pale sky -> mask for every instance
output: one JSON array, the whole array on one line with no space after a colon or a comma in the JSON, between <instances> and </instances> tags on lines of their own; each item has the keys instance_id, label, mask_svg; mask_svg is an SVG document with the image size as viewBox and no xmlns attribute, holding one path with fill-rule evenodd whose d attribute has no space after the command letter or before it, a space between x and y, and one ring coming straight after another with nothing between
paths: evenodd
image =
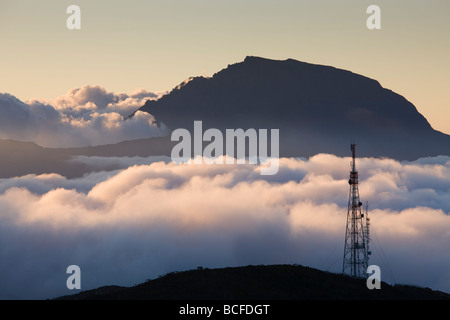
<instances>
[{"instance_id":1,"label":"pale sky","mask_svg":"<svg viewBox=\"0 0 450 320\"><path fill-rule=\"evenodd\" d=\"M39 0L0 0L0 33L1 43L0 76L0 92L12 94L23 101L35 98L51 99L87 84L100 85L111 91L130 92L138 88L154 91L170 90L188 77L201 75L210 76L231 64L242 61L248 54L277 60L291 58L302 61L338 67L376 79L384 86L402 95L416 106L436 130L450 134L450 18L450 0L377 0L373 1L357 0L339 1L333 0L297 1L281 0L172 0L145 1L139 0ZM81 7L81 30L68 30L66 26L66 9L71 3ZM381 8L381 30L370 30L366 28L367 6L375 4Z\"/></svg>"}]
</instances>

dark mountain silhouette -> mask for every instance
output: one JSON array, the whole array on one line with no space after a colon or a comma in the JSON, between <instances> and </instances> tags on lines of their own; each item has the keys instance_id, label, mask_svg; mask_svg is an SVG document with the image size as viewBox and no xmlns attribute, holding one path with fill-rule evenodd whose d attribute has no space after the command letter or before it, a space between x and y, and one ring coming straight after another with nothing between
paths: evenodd
<instances>
[{"instance_id":1,"label":"dark mountain silhouette","mask_svg":"<svg viewBox=\"0 0 450 320\"><path fill-rule=\"evenodd\" d=\"M263 266L254 266L214 269L205 269L200 267L196 270L180 272L173 272L159 278L131 287L107 286L57 298L64 300L135 300L139 299L160 300L250 300L254 299L261 300L333 299L392 299L411 300L415 299L428 300L450 300L450 295L446 293L429 289L406 285L392 285L382 282L380 290L369 290L366 285L366 280L354 278L339 274L335 274L299 265L273 265Z\"/></svg>"},{"instance_id":2,"label":"dark mountain silhouette","mask_svg":"<svg viewBox=\"0 0 450 320\"><path fill-rule=\"evenodd\" d=\"M230 65L210 78L196 77L184 82L167 95L156 101L149 101L139 110L149 112L171 129L184 128L192 130L194 120L202 120L204 130L211 127L223 130L238 128L280 128L280 156L309 156L322 152L346 156L349 142L353 139L359 146L360 154L364 156L384 156L404 160L412 160L420 157L444 154L450 154L450 136L434 130L414 106L403 97L381 86L377 81L348 71L326 66L310 64L290 59L282 61L272 60L256 57L248 57L242 62Z\"/></svg>"},{"instance_id":3,"label":"dark mountain silhouette","mask_svg":"<svg viewBox=\"0 0 450 320\"><path fill-rule=\"evenodd\" d=\"M318 153L333 153L340 156L348 156L348 146L351 141L357 142L359 156L389 157L399 160L414 160L421 157L450 155L450 136L434 130L414 106L403 97L383 87L375 80L347 71L328 66L310 64L290 59L282 61L272 60L256 57L248 57L242 62L230 65L210 78L197 77L187 80L157 101L148 101L139 110L149 112L171 129L184 128L192 131L194 120L203 121L203 130L210 128L226 129L253 128L280 129L280 156L301 156L308 157ZM172 148L178 142L171 142L170 136L142 139L101 146L78 148L44 148L32 143L0 139L0 179L32 173L59 173L70 178L79 176L92 170L88 166L68 161L75 156L142 156L163 155L170 156Z\"/></svg>"},{"instance_id":4,"label":"dark mountain silhouette","mask_svg":"<svg viewBox=\"0 0 450 320\"><path fill-rule=\"evenodd\" d=\"M120 143L107 145L89 147L73 148L45 148L31 142L23 142L11 140L0 140L0 148L1 152L0 163L0 178L7 178L29 174L57 173L65 176L69 178L78 177L93 170L90 167L84 164L71 161L75 156L96 156L107 157L140 156L145 157L153 155L170 155L170 150L175 143L170 141L170 137L158 137L155 138L126 141ZM102 170L113 170L118 168L105 166Z\"/></svg>"}]
</instances>

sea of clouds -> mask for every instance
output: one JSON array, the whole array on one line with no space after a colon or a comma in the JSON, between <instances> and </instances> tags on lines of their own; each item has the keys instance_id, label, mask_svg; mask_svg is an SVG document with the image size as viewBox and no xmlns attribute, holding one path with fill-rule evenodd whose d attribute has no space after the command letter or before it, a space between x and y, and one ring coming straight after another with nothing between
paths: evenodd
<instances>
[{"instance_id":1,"label":"sea of clouds","mask_svg":"<svg viewBox=\"0 0 450 320\"><path fill-rule=\"evenodd\" d=\"M310 158L281 158L279 172L272 176L261 176L259 165L213 165L175 164L165 157L135 158L117 158L79 157L72 160L91 165L93 172L80 178L69 179L56 174L32 175L0 180L0 299L42 299L75 293L66 288L66 268L73 264L80 266L82 291L110 284L130 286L172 271L192 269L200 266L212 268L258 264L300 264L334 272L341 272L349 186L350 159L327 154L320 154ZM450 157L443 156L408 162L401 162L389 159L362 158L356 161L360 176L360 193L363 204L368 200L371 222L371 263L381 266L381 279L390 283L414 284L450 292L450 256L447 251L450 240ZM102 171L99 166L102 160L114 162L118 170Z\"/></svg>"},{"instance_id":2,"label":"sea of clouds","mask_svg":"<svg viewBox=\"0 0 450 320\"><path fill-rule=\"evenodd\" d=\"M45 147L78 147L117 143L122 141L166 135L165 126L158 127L153 116L145 112L137 111L146 101L159 99L165 92L152 93L143 89L139 89L130 94L111 92L100 86L86 85L80 88L71 89L65 95L52 99L34 99L24 102L7 93L0 93L0 139L9 139L34 142ZM128 117L135 112L134 117Z\"/></svg>"}]
</instances>

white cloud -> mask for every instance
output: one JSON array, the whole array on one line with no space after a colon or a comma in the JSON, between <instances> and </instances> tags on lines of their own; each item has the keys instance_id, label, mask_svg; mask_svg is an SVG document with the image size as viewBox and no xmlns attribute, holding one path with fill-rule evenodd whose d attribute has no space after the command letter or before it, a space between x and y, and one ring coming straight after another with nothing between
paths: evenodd
<instances>
[{"instance_id":1,"label":"white cloud","mask_svg":"<svg viewBox=\"0 0 450 320\"><path fill-rule=\"evenodd\" d=\"M92 112L103 113L118 113L125 117L133 113L140 107L144 105L147 100L157 100L167 92L150 92L144 89L138 89L130 94L109 92L101 86L86 85L80 88L75 88L68 91L65 95L52 99L33 99L26 103L33 104L47 104L52 106L63 114L75 116L79 117Z\"/></svg>"},{"instance_id":2,"label":"white cloud","mask_svg":"<svg viewBox=\"0 0 450 320\"><path fill-rule=\"evenodd\" d=\"M280 172L274 176L261 176L256 165L177 165L164 159L144 158L113 158L110 163L124 169L108 172L95 172L81 178L70 179L57 175L30 175L18 178L0 180L0 243L7 244L0 247L0 279L5 285L0 288L0 298L48 297L73 293L65 288L65 268L72 264L80 265L82 272L82 290L110 284L132 285L171 271L194 268L200 265L208 268L254 264L297 263L337 272L341 271L348 191L349 158L321 154L308 159L280 159ZM450 242L450 171L448 163L432 158L410 163L386 159L358 159L361 199L369 201L372 224L372 263L382 267L382 280L421 285L450 292L450 258L444 254ZM83 157L75 160L94 165L103 159Z\"/></svg>"},{"instance_id":3,"label":"white cloud","mask_svg":"<svg viewBox=\"0 0 450 320\"><path fill-rule=\"evenodd\" d=\"M0 139L9 139L27 141L31 141L46 147L76 147L116 143L121 141L137 139L163 135L167 133L164 126L158 127L153 116L147 113L138 111L133 118L126 118L144 104L146 100L159 98L163 93L153 93L141 89L131 94L107 92L103 87L86 85L81 88L72 89L65 95L52 100L34 99L25 103L8 94L0 94Z\"/></svg>"},{"instance_id":4,"label":"white cloud","mask_svg":"<svg viewBox=\"0 0 450 320\"><path fill-rule=\"evenodd\" d=\"M75 156L69 161L76 164L79 163L86 165L93 171L109 170L124 169L134 165L148 165L154 162L162 161L167 163L171 161L171 158L167 156L157 156L141 157L137 156L131 157L113 157L91 156Z\"/></svg>"}]
</instances>

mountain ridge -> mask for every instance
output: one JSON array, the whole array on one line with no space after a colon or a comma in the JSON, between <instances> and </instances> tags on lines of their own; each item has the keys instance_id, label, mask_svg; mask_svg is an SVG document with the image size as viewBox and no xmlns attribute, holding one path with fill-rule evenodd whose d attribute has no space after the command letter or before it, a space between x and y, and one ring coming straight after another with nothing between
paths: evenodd
<instances>
[{"instance_id":1,"label":"mountain ridge","mask_svg":"<svg viewBox=\"0 0 450 320\"><path fill-rule=\"evenodd\" d=\"M196 269L178 272L173 272L131 287L107 286L85 291L72 295L68 295L55 298L57 300L200 300L343 300L414 300L420 299L427 300L450 300L450 295L444 292L410 285L391 285L381 281L381 289L368 289L366 285L366 279L354 278L341 274L337 274L299 265L254 265L211 269L200 267Z\"/></svg>"},{"instance_id":2,"label":"mountain ridge","mask_svg":"<svg viewBox=\"0 0 450 320\"><path fill-rule=\"evenodd\" d=\"M424 116L418 112L417 108L404 97L389 89L383 88L378 81L350 71L328 66L312 64L291 59L283 60L274 60L258 57L248 56L244 61L232 64L216 73L211 78L195 77L183 85L177 87L157 101L148 101L139 110L151 113L158 121L163 123L171 129L185 128L191 131L193 121L202 120L205 128L216 128L223 130L230 128L280 128L280 155L285 156L309 156L319 153L333 153L339 155L344 155L345 146L352 140L356 140L359 144L367 146L366 150L362 149L362 155L390 157L402 160L412 160L420 157L438 155L449 152L450 136L434 130Z\"/></svg>"},{"instance_id":3,"label":"mountain ridge","mask_svg":"<svg viewBox=\"0 0 450 320\"><path fill-rule=\"evenodd\" d=\"M350 71L328 66L303 62L292 59L276 60L252 56L247 56L243 61L232 64L209 77L192 77L184 81L158 100L147 102L138 110L151 113L159 123L163 123L171 129L185 128L193 132L193 121L202 119L204 130L213 127L221 130L243 128L280 128L280 157L309 157L321 153L330 153L339 156L348 156L348 145L352 142L358 143L358 155L363 157L386 158L411 161L419 158L443 155L450 155L450 136L433 129L424 116L419 113L416 107L404 97L389 89L383 88L378 81ZM172 148L177 144L168 136L125 141L107 145L73 148L44 148L31 143L0 139L0 148L4 151L0 161L0 178L7 178L26 174L57 173L70 177L78 177L90 171L84 164L70 162L73 157L80 156L130 157L137 156L170 156Z\"/></svg>"}]
</instances>

